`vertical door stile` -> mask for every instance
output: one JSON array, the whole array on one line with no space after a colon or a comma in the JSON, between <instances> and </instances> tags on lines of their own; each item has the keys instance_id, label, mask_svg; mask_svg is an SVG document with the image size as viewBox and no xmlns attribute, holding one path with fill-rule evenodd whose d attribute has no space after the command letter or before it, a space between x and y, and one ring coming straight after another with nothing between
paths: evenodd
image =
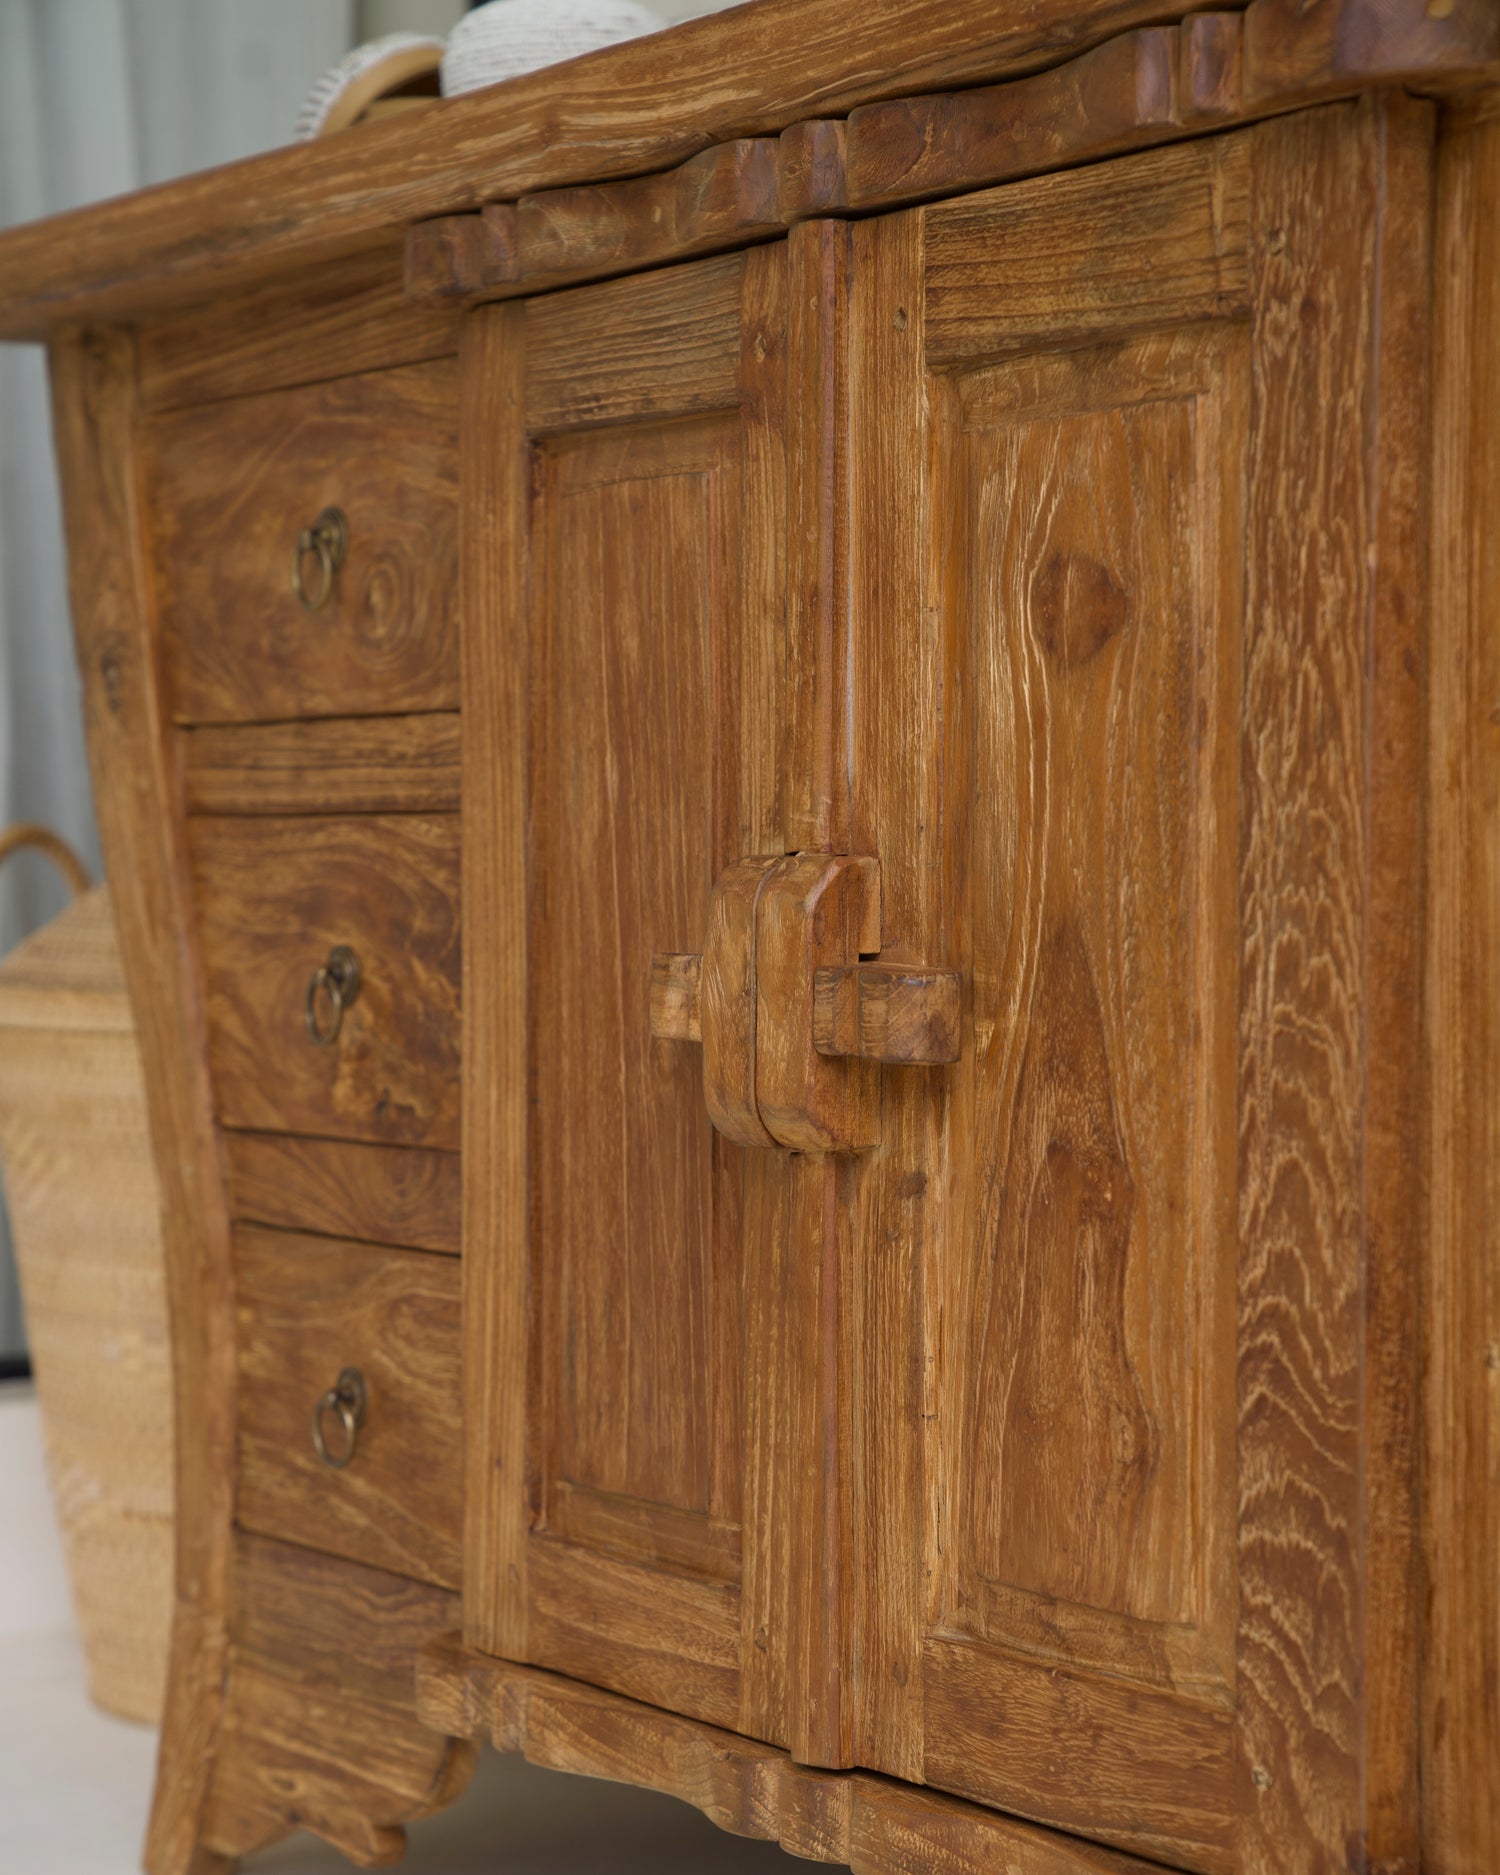
<instances>
[{"instance_id":1,"label":"vertical door stile","mask_svg":"<svg viewBox=\"0 0 1500 1875\"><path fill-rule=\"evenodd\" d=\"M852 1562L849 1499L850 1322L847 1289L862 1190L862 1161L828 1153L777 1153L767 1168L785 1190L787 1264L775 1284L784 1312L781 1459L786 1484L780 1527L761 1531L763 1542L787 1542L787 1743L793 1757L813 1765L844 1766L852 1761ZM782 844L787 854L849 852L847 717L847 341L850 235L846 223L824 220L794 227L788 241L788 717L784 740L785 806Z\"/></svg>"},{"instance_id":2,"label":"vertical door stile","mask_svg":"<svg viewBox=\"0 0 1500 1875\"><path fill-rule=\"evenodd\" d=\"M940 677L930 605L927 385L924 364L921 214L907 213L855 225L852 267L850 557L853 660L851 826L854 849L880 856L883 955L944 958L943 910L936 859L939 822ZM925 1460L933 1341L922 1316L929 1291L926 1276L942 1227L945 1100L939 1077L885 1074L881 1092L881 1145L869 1173L863 1226L853 1270L855 1543L861 1561L857 1602L856 1760L917 1781L922 1779L923 1697L920 1638L926 1624L924 1571L913 1565L919 1531L923 1556L933 1553L930 1521L940 1513Z\"/></svg>"},{"instance_id":3,"label":"vertical door stile","mask_svg":"<svg viewBox=\"0 0 1500 1875\"><path fill-rule=\"evenodd\" d=\"M469 1645L519 1661L527 1658L528 1403L536 1371L530 1331L529 1138L530 1008L528 961L527 771L529 738L528 563L529 449L525 432L526 315L520 304L474 311L465 320L460 357L460 589L464 814L461 858L463 922L463 1311L465 1406L464 1632Z\"/></svg>"}]
</instances>

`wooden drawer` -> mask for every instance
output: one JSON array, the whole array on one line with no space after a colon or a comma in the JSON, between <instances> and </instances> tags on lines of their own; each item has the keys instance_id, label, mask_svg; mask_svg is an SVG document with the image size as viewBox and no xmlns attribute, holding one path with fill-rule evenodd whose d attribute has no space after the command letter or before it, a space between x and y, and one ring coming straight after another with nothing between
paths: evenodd
<instances>
[{"instance_id":1,"label":"wooden drawer","mask_svg":"<svg viewBox=\"0 0 1500 1875\"><path fill-rule=\"evenodd\" d=\"M223 1134L232 1216L244 1222L453 1255L461 1252L461 1159L457 1153L229 1130Z\"/></svg>"},{"instance_id":2,"label":"wooden drawer","mask_svg":"<svg viewBox=\"0 0 1500 1875\"><path fill-rule=\"evenodd\" d=\"M460 1265L452 1258L239 1225L235 1237L239 1387L239 1520L245 1528L451 1588L459 1585L462 1513L462 1405L460 1371ZM315 1404L349 1367L361 1373L368 1398L352 1461L333 1469L314 1450L312 1423ZM326 1415L326 1443L337 1457L343 1432L333 1413Z\"/></svg>"},{"instance_id":3,"label":"wooden drawer","mask_svg":"<svg viewBox=\"0 0 1500 1875\"><path fill-rule=\"evenodd\" d=\"M175 716L186 722L245 721L447 710L458 704L456 368L450 359L172 413L151 424L148 434L153 542L169 698ZM348 555L332 578L326 604L309 611L292 590L292 568L298 536L332 506L348 519ZM310 598L323 576L315 554L303 566Z\"/></svg>"},{"instance_id":4,"label":"wooden drawer","mask_svg":"<svg viewBox=\"0 0 1500 1875\"><path fill-rule=\"evenodd\" d=\"M211 1067L219 1116L230 1127L458 1149L460 1107L459 819L456 815L333 818L198 818L187 825L208 1001ZM308 1031L308 995L314 974L340 945L354 951L361 980L334 1039L321 1046ZM321 997L316 1010L325 1029L332 1024L332 1007Z\"/></svg>"}]
</instances>

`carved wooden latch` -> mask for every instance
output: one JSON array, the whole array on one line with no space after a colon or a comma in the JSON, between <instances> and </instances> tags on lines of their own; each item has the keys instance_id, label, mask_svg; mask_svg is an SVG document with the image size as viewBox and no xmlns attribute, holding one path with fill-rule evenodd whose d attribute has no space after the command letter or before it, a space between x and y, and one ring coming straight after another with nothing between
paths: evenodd
<instances>
[{"instance_id":1,"label":"carved wooden latch","mask_svg":"<svg viewBox=\"0 0 1500 1875\"><path fill-rule=\"evenodd\" d=\"M814 854L745 859L728 868L714 888L702 955L659 955L651 961L650 1030L657 1039L702 1042L706 1106L716 1128L739 1145L811 1151L852 1151L878 1144L879 1064L942 1065L959 1059L962 979L958 973L871 962L881 947L880 866L875 859Z\"/></svg>"}]
</instances>

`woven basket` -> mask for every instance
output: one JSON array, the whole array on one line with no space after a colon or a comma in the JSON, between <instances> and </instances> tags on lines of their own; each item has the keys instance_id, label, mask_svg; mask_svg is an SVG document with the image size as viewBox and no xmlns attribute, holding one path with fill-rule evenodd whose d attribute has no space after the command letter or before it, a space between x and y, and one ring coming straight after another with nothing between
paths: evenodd
<instances>
[{"instance_id":1,"label":"woven basket","mask_svg":"<svg viewBox=\"0 0 1500 1875\"><path fill-rule=\"evenodd\" d=\"M57 861L80 894L66 911L0 962L0 1149L47 1452L93 1700L111 1713L144 1721L159 1721L164 1694L173 1578L173 1434L159 1190L148 1134L142 1073L107 888L84 891L87 876L70 850L40 829L20 827L0 837L0 862L21 847L41 848Z\"/></svg>"}]
</instances>

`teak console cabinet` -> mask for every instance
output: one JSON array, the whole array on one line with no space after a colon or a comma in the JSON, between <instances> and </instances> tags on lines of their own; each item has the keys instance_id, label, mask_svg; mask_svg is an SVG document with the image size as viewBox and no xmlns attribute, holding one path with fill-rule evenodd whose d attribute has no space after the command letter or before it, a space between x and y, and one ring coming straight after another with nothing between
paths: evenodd
<instances>
[{"instance_id":1,"label":"teak console cabinet","mask_svg":"<svg viewBox=\"0 0 1500 1875\"><path fill-rule=\"evenodd\" d=\"M1495 1874L1500 1832L1500 10L1491 0L1267 0L1177 19L1170 0L768 0L472 97L3 237L0 336L47 341L98 806L142 1035L168 1213L178 1405L178 1616L148 1868L202 1875L302 1824L373 1866L465 1782L477 1741L679 1794L732 1829L868 1875Z\"/></svg>"}]
</instances>

